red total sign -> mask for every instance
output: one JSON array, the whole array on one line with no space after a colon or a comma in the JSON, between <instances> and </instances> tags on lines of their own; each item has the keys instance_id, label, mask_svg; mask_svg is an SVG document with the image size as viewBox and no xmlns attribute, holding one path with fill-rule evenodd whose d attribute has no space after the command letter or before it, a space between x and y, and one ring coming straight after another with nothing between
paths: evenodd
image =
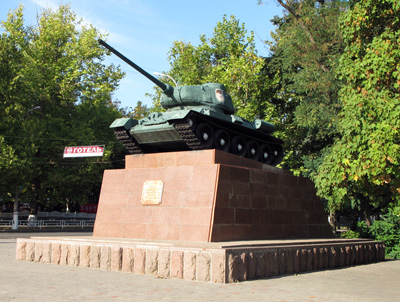
<instances>
[{"instance_id":1,"label":"red total sign","mask_svg":"<svg viewBox=\"0 0 400 302\"><path fill-rule=\"evenodd\" d=\"M83 146L69 147L65 147L63 156L64 158L71 157L88 157L99 156L103 156L104 148L104 146L97 145L95 146Z\"/></svg>"}]
</instances>

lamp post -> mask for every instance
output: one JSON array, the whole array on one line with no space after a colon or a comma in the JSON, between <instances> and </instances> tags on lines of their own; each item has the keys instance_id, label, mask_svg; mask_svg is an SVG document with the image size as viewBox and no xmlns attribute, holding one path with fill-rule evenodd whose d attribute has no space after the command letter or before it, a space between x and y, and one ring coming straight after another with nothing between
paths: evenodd
<instances>
[{"instance_id":1,"label":"lamp post","mask_svg":"<svg viewBox=\"0 0 400 302\"><path fill-rule=\"evenodd\" d=\"M19 185L16 189L15 194L14 205L13 209L13 213L12 230L18 230L19 218L19 194L20 188ZM22 117L22 119L29 113L33 111L42 108L39 106L37 106L27 111Z\"/></svg>"},{"instance_id":2,"label":"lamp post","mask_svg":"<svg viewBox=\"0 0 400 302\"><path fill-rule=\"evenodd\" d=\"M174 82L175 86L178 86L176 80L175 82L175 78L174 80L170 75L157 72L153 72L154 75L159 76L165 76L169 78Z\"/></svg>"},{"instance_id":3,"label":"lamp post","mask_svg":"<svg viewBox=\"0 0 400 302\"><path fill-rule=\"evenodd\" d=\"M14 205L13 210L13 217L12 226L12 230L18 230L19 208L19 189L17 186L15 193Z\"/></svg>"}]
</instances>

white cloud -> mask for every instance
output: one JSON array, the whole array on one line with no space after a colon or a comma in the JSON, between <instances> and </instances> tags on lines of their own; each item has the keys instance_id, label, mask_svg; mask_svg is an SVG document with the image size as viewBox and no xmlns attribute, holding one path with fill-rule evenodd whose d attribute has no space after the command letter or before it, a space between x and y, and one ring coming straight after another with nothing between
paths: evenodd
<instances>
[{"instance_id":1,"label":"white cloud","mask_svg":"<svg viewBox=\"0 0 400 302\"><path fill-rule=\"evenodd\" d=\"M150 5L144 1L138 0L105 0L100 2L110 7L113 7L117 9L122 12L132 14L135 16L149 17L153 17L155 9Z\"/></svg>"},{"instance_id":2,"label":"white cloud","mask_svg":"<svg viewBox=\"0 0 400 302\"><path fill-rule=\"evenodd\" d=\"M49 8L53 10L55 10L59 7L60 3L54 0L30 0L34 3L39 6L43 8Z\"/></svg>"}]
</instances>

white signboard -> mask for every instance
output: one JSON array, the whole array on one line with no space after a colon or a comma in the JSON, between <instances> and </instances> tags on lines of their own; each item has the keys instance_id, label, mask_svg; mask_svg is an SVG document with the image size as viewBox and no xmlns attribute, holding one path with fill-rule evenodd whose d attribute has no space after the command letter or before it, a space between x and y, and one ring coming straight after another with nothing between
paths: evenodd
<instances>
[{"instance_id":1,"label":"white signboard","mask_svg":"<svg viewBox=\"0 0 400 302\"><path fill-rule=\"evenodd\" d=\"M63 156L64 158L77 157L88 157L103 156L104 150L104 146L98 145L94 145L96 146L83 146L65 147Z\"/></svg>"}]
</instances>

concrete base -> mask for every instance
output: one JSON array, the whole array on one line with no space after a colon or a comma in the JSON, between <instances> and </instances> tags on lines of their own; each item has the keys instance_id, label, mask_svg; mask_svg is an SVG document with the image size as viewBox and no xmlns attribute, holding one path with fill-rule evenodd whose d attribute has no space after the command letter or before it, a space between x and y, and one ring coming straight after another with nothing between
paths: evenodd
<instances>
[{"instance_id":1,"label":"concrete base","mask_svg":"<svg viewBox=\"0 0 400 302\"><path fill-rule=\"evenodd\" d=\"M363 264L384 260L384 243L370 240L330 239L245 241L210 243L203 243L168 241L152 241L144 240L78 237L58 238L51 237L47 238L32 237L31 239L17 239L16 259L29 261L76 266L151 275L164 278L175 278L196 281L219 283L226 283L258 279L282 275L291 274Z\"/></svg>"}]
</instances>

